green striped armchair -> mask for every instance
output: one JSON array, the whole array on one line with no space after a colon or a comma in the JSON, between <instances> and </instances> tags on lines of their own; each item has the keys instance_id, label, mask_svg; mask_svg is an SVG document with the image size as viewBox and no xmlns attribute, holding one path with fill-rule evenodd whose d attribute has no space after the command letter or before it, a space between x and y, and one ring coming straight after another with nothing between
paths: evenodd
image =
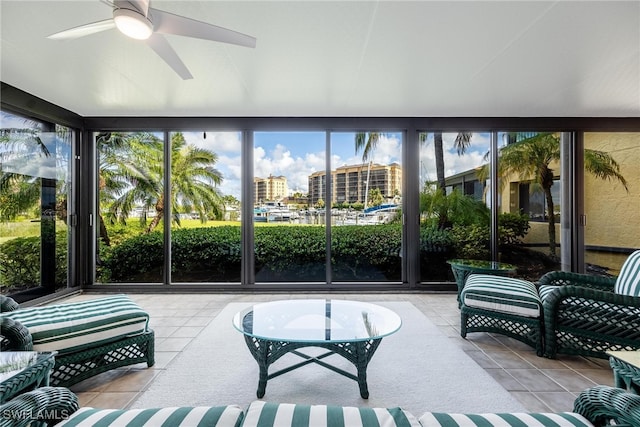
<instances>
[{"instance_id":1,"label":"green striped armchair","mask_svg":"<svg viewBox=\"0 0 640 427\"><path fill-rule=\"evenodd\" d=\"M618 350L640 350L640 250L631 254L625 261L617 278L610 278L558 271L545 274L539 281L539 293L543 304L545 343L545 356L555 358L558 353L580 355L608 359L607 351Z\"/></svg>"}]
</instances>

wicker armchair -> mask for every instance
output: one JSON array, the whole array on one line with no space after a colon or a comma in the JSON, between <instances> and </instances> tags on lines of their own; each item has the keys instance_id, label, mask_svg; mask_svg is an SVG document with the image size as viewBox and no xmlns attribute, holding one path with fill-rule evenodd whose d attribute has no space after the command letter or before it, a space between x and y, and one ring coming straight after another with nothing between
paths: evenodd
<instances>
[{"instance_id":1,"label":"wicker armchair","mask_svg":"<svg viewBox=\"0 0 640 427\"><path fill-rule=\"evenodd\" d=\"M539 291L543 304L545 339L545 356L555 358L558 353L580 355L608 359L607 351L616 350L636 350L640 349L640 264L640 251L636 251L627 259L618 278L606 278L567 272L552 272L545 275L539 280Z\"/></svg>"}]
</instances>

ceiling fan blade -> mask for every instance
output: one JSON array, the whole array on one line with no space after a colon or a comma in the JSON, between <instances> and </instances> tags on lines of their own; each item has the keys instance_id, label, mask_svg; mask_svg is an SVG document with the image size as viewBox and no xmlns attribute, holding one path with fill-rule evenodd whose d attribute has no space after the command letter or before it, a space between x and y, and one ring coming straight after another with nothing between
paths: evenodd
<instances>
[{"instance_id":1,"label":"ceiling fan blade","mask_svg":"<svg viewBox=\"0 0 640 427\"><path fill-rule=\"evenodd\" d=\"M254 37L231 30L181 16L153 8L149 8L152 21L154 25L154 31L165 34L171 34L208 40L232 44L253 48L257 45Z\"/></svg>"},{"instance_id":2,"label":"ceiling fan blade","mask_svg":"<svg viewBox=\"0 0 640 427\"><path fill-rule=\"evenodd\" d=\"M47 38L57 40L70 40L75 39L110 29L115 28L115 24L112 18L105 20L83 25L66 30L47 36Z\"/></svg>"},{"instance_id":3,"label":"ceiling fan blade","mask_svg":"<svg viewBox=\"0 0 640 427\"><path fill-rule=\"evenodd\" d=\"M149 4L149 0L115 0L114 3L115 6L120 8L125 7L123 8L128 8L132 6L145 16L148 16Z\"/></svg>"},{"instance_id":4,"label":"ceiling fan blade","mask_svg":"<svg viewBox=\"0 0 640 427\"><path fill-rule=\"evenodd\" d=\"M193 77L185 65L174 50L169 44L167 40L161 34L154 33L146 42L183 80L193 79Z\"/></svg>"}]
</instances>

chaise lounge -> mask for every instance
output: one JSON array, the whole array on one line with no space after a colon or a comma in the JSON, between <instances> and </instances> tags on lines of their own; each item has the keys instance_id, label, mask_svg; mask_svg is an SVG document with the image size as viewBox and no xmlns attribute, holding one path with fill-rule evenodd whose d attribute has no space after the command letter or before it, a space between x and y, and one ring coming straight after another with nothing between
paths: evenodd
<instances>
[{"instance_id":1,"label":"chaise lounge","mask_svg":"<svg viewBox=\"0 0 640 427\"><path fill-rule=\"evenodd\" d=\"M149 367L154 365L154 332L148 327L149 315L126 295L114 295L85 301L28 308L21 308L12 298L0 296L1 347L2 351L47 351L56 352L55 365L51 374L50 385L54 385L67 387L95 375L119 367L145 362Z\"/></svg>"},{"instance_id":2,"label":"chaise lounge","mask_svg":"<svg viewBox=\"0 0 640 427\"><path fill-rule=\"evenodd\" d=\"M390 427L523 427L527 426L584 427L602 427L613 422L620 427L640 426L640 396L629 393L622 389L605 386L596 386L582 392L575 401L573 412L545 413L507 413L461 414L426 412L419 417L399 408L375 408L316 405L302 405L256 401L250 404L246 411L237 405L209 407L177 407L123 410L107 409L79 408L77 397L68 389L57 387L45 387L19 396L0 407L0 427L25 427L36 418L58 427L100 426L141 427L163 426L260 427L330 427L335 426Z\"/></svg>"}]
</instances>

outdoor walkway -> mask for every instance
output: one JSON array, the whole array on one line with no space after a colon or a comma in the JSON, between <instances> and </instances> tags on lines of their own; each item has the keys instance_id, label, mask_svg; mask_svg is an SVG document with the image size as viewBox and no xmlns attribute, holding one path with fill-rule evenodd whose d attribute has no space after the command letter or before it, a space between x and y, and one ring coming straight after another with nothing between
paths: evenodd
<instances>
[{"instance_id":1,"label":"outdoor walkway","mask_svg":"<svg viewBox=\"0 0 640 427\"><path fill-rule=\"evenodd\" d=\"M150 369L142 365L119 369L102 374L71 387L79 396L81 405L109 408L126 408L154 379L229 302L254 302L294 298L322 298L355 299L372 302L381 301L407 301L412 303L481 366L530 411L566 411L572 409L574 399L580 391L596 384L613 385L612 373L607 360L562 355L556 360L537 357L534 350L515 340L492 334L480 333L470 333L465 341L459 334L460 317L455 294L443 294L406 293L398 294L382 293L372 294L278 294L129 294L132 298L150 313L151 325L156 335L156 365ZM95 298L96 294L84 294L68 299L72 301Z\"/></svg>"}]
</instances>

